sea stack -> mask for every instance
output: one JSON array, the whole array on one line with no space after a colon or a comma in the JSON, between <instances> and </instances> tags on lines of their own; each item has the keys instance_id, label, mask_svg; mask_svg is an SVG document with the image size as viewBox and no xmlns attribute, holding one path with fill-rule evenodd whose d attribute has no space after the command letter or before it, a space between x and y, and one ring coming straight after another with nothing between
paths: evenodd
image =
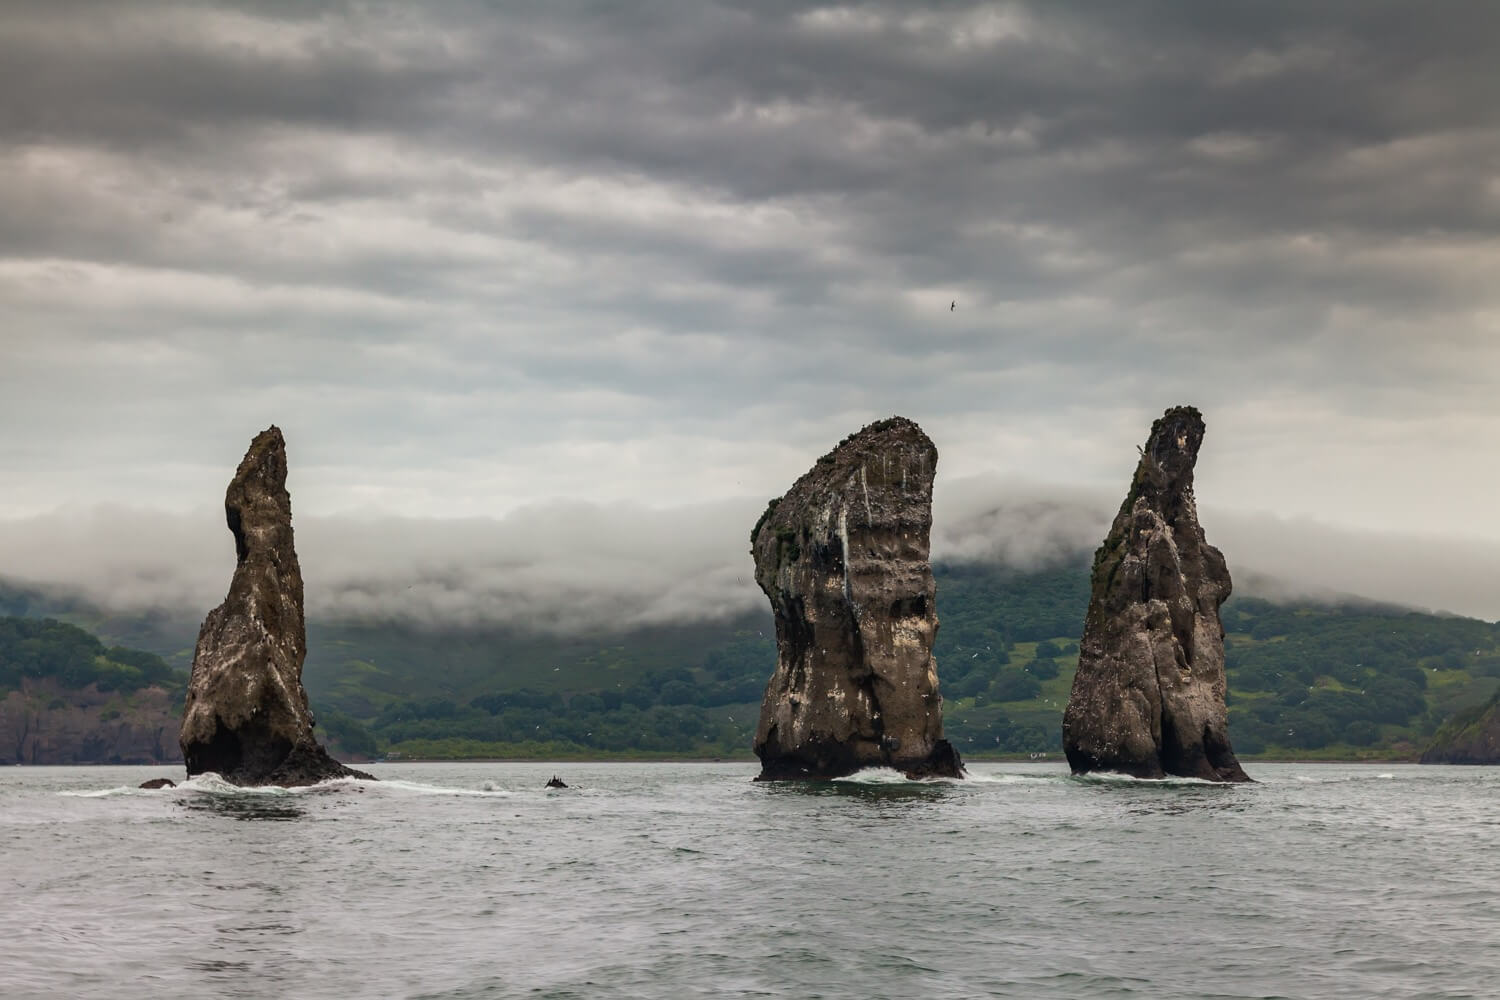
<instances>
[{"instance_id":1,"label":"sea stack","mask_svg":"<svg viewBox=\"0 0 1500 1000\"><path fill-rule=\"evenodd\" d=\"M179 740L190 776L211 771L237 785L307 785L338 777L374 778L331 759L313 735L314 722L301 681L306 644L302 577L294 547L284 438L274 425L254 438L225 495L226 517L237 551L237 564L226 600L206 616L197 640Z\"/></svg>"},{"instance_id":2,"label":"sea stack","mask_svg":"<svg viewBox=\"0 0 1500 1000\"><path fill-rule=\"evenodd\" d=\"M775 616L778 663L765 692L754 748L763 765L758 780L835 778L869 767L891 767L913 777L963 777L960 756L943 737L941 699L932 648L938 625L934 580L929 561L932 487L938 450L915 422L895 417L866 426L819 460L783 497L772 501L751 533L756 580L769 599Z\"/></svg>"},{"instance_id":3,"label":"sea stack","mask_svg":"<svg viewBox=\"0 0 1500 1000\"><path fill-rule=\"evenodd\" d=\"M1143 778L1179 776L1226 782L1250 781L1236 759L1228 737L1223 632L1218 610L1232 590L1224 555L1206 542L1197 514L1192 478L1205 427L1199 411L1187 406L1170 409L1153 424L1127 496L1093 562L1091 598L1080 648L1079 664L1063 722L1064 748L1073 773L1117 772Z\"/></svg>"}]
</instances>

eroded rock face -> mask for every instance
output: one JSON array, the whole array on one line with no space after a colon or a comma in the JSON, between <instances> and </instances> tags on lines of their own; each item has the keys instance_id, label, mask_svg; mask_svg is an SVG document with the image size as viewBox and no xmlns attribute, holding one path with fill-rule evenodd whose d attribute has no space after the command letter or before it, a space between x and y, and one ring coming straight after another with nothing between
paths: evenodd
<instances>
[{"instance_id":1,"label":"eroded rock face","mask_svg":"<svg viewBox=\"0 0 1500 1000\"><path fill-rule=\"evenodd\" d=\"M151 687L126 694L120 691L100 692L95 684L82 689L66 689L53 678L22 678L18 689L0 695L0 764L17 763L50 765L67 764L158 764L179 762L178 719L182 705L163 688Z\"/></svg>"},{"instance_id":2,"label":"eroded rock face","mask_svg":"<svg viewBox=\"0 0 1500 1000\"><path fill-rule=\"evenodd\" d=\"M915 776L962 777L960 756L942 736L941 700L932 648L937 628L934 581L929 561L932 487L938 450L914 422L897 416L866 427L826 455L781 498L772 502L751 534L757 581L773 605L779 662L765 692L754 748L764 767L758 780L832 778L873 766L889 766Z\"/></svg>"},{"instance_id":3,"label":"eroded rock face","mask_svg":"<svg viewBox=\"0 0 1500 1000\"><path fill-rule=\"evenodd\" d=\"M1231 592L1230 576L1221 552L1207 543L1198 521L1192 477L1205 428L1200 413L1190 406L1167 410L1153 425L1127 496L1094 560L1091 599L1080 649L1079 665L1064 718L1064 747L1073 772L1110 771L1141 777L1187 776L1219 781L1250 781L1236 760L1228 737L1223 632L1218 610Z\"/></svg>"},{"instance_id":4,"label":"eroded rock face","mask_svg":"<svg viewBox=\"0 0 1500 1000\"><path fill-rule=\"evenodd\" d=\"M302 578L293 542L285 444L280 430L273 426L255 437L226 492L226 516L236 544L237 564L226 600L206 616L197 641L179 740L189 775L214 771L230 782L243 785L305 785L336 777L372 778L331 759L317 741L301 675L306 650Z\"/></svg>"}]
</instances>

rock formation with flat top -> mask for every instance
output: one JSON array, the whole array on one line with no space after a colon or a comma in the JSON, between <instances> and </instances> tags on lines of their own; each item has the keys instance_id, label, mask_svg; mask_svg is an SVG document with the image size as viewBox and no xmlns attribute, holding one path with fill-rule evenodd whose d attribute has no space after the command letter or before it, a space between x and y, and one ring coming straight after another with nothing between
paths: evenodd
<instances>
[{"instance_id":1,"label":"rock formation with flat top","mask_svg":"<svg viewBox=\"0 0 1500 1000\"><path fill-rule=\"evenodd\" d=\"M1080 648L1079 663L1063 723L1064 749L1073 772L1111 771L1149 779L1173 775L1228 782L1250 780L1238 763L1228 738L1223 633L1218 610L1232 590L1224 555L1207 543L1197 518L1192 476L1205 429L1200 413L1193 407L1176 407L1154 422L1128 494L1094 560L1091 598Z\"/></svg>"},{"instance_id":2,"label":"rock formation with flat top","mask_svg":"<svg viewBox=\"0 0 1500 1000\"><path fill-rule=\"evenodd\" d=\"M929 438L910 420L896 417L869 425L823 457L778 500L773 500L751 534L757 582L770 600L775 618L779 662L765 692L754 748L763 765L758 780L834 778L868 767L892 767L914 777L962 777L960 756L942 735L942 703L932 648L937 628L934 578L929 564L932 486L938 452Z\"/></svg>"},{"instance_id":3,"label":"rock formation with flat top","mask_svg":"<svg viewBox=\"0 0 1500 1000\"><path fill-rule=\"evenodd\" d=\"M255 437L227 490L225 503L228 526L235 540L237 564L226 600L206 616L197 641L179 739L189 776L212 771L238 785L306 785L336 777L374 778L331 759L313 735L314 722L300 678L306 651L302 578L294 547L284 438L275 425Z\"/></svg>"}]
</instances>

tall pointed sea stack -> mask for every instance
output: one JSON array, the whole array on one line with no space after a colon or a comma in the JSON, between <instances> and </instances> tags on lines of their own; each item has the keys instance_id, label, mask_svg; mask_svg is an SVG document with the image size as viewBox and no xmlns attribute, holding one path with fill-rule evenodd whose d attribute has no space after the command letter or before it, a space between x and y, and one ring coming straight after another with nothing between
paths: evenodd
<instances>
[{"instance_id":1,"label":"tall pointed sea stack","mask_svg":"<svg viewBox=\"0 0 1500 1000\"><path fill-rule=\"evenodd\" d=\"M301 674L306 651L302 578L294 547L284 438L274 425L255 437L227 490L225 503L228 526L234 537L238 563L225 601L205 618L197 640L180 737L189 776L212 771L238 785L305 785L336 777L372 777L333 760L317 742Z\"/></svg>"},{"instance_id":2,"label":"tall pointed sea stack","mask_svg":"<svg viewBox=\"0 0 1500 1000\"><path fill-rule=\"evenodd\" d=\"M890 766L915 777L962 777L960 756L942 736L941 700L932 647L937 628L934 580L929 562L932 484L937 458L936 447L913 421L896 417L869 425L823 457L778 500L773 500L751 534L757 582L770 600L775 617L779 661L765 692L754 748L763 765L758 780L834 778L868 767Z\"/></svg>"},{"instance_id":3,"label":"tall pointed sea stack","mask_svg":"<svg viewBox=\"0 0 1500 1000\"><path fill-rule=\"evenodd\" d=\"M1198 522L1192 476L1205 428L1200 413L1193 407L1176 407L1154 423L1127 496L1094 560L1091 595L1077 671L1063 723L1064 749L1073 772L1112 771L1150 779L1173 775L1220 781L1249 781L1233 753L1228 736L1223 637L1219 608L1232 591L1223 553L1208 544Z\"/></svg>"}]
</instances>

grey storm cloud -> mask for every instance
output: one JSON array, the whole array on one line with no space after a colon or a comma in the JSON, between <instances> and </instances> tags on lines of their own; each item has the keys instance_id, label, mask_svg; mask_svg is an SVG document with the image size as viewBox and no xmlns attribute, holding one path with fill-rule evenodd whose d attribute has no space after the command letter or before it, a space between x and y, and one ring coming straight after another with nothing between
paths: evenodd
<instances>
[{"instance_id":1,"label":"grey storm cloud","mask_svg":"<svg viewBox=\"0 0 1500 1000\"><path fill-rule=\"evenodd\" d=\"M82 525L101 507L196 518L216 498L244 443L268 422L287 430L310 568L324 563L341 608L383 614L366 578L402 579L446 617L526 600L502 553L570 518L667 530L671 511L754 508L846 432L900 412L939 443L941 484L990 480L1050 484L979 505L940 530L938 549L1026 564L1089 542L1100 517L1067 517L1081 495L1108 497L1128 478L1134 447L1168 404L1196 403L1209 422L1199 486L1207 507L1279 537L1304 524L1378 550L1382 539L1436 538L1462 565L1500 540L1500 110L1492 54L1500 43L1500 7L1431 3L16 3L0 19L0 565L43 566L25 527ZM754 605L724 554L673 564L684 575L638 597L616 561L597 571L564 529L527 573L552 575L546 592L599 601L600 619L645 621L677 615L696 593L718 609ZM1371 570L1371 596L1494 613L1493 605ZM429 540L380 562L372 526L392 521ZM1270 568L1310 586L1344 587L1294 552ZM200 602L217 577L152 576ZM477 563L440 523L492 540Z\"/></svg>"}]
</instances>

